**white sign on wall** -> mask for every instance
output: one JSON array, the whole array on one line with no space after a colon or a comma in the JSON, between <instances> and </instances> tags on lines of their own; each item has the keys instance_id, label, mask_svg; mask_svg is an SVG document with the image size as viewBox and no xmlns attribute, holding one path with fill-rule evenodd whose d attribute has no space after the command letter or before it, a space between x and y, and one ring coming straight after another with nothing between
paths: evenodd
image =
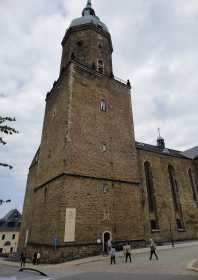
<instances>
[{"instance_id":1,"label":"white sign on wall","mask_svg":"<svg viewBox=\"0 0 198 280\"><path fill-rule=\"evenodd\" d=\"M71 242L75 241L75 233L76 217L76 209L74 208L68 208L66 209L65 226L65 233L64 242Z\"/></svg>"}]
</instances>

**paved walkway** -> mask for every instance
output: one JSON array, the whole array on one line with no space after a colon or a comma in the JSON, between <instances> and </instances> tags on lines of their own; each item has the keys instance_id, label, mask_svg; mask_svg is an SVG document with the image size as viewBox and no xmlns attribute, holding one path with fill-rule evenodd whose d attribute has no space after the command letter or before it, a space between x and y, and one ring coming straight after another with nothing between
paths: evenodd
<instances>
[{"instance_id":1,"label":"paved walkway","mask_svg":"<svg viewBox=\"0 0 198 280\"><path fill-rule=\"evenodd\" d=\"M110 265L110 258L108 257L100 256L78 260L56 265L40 265L36 267L52 277L56 279L67 276L77 275L83 273L90 273L94 272L107 273L111 272L116 273L158 274L162 274L181 275L198 275L195 272L187 270L187 265L198 257L198 242L187 243L179 244L178 243L174 249L170 246L162 246L158 247L159 261L154 260L149 262L149 248L138 249L133 251L132 263L125 264L124 259L121 252L117 253L116 260L116 265ZM6 264L13 267L19 266L19 263L13 263L7 262L0 260L0 264ZM33 265L28 264L29 268Z\"/></svg>"}]
</instances>

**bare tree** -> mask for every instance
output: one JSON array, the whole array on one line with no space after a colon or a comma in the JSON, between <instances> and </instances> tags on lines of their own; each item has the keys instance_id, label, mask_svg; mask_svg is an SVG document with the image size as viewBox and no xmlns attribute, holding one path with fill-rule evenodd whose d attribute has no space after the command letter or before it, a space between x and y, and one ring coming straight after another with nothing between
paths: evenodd
<instances>
[{"instance_id":1,"label":"bare tree","mask_svg":"<svg viewBox=\"0 0 198 280\"><path fill-rule=\"evenodd\" d=\"M14 118L8 117L4 117L0 116L0 144L5 145L7 144L5 140L3 139L3 135L5 134L10 135L18 133L18 131L14 128L7 125L8 122L13 122L17 120ZM10 169L14 168L10 165L6 163L1 163L0 161L0 166L7 167Z\"/></svg>"}]
</instances>

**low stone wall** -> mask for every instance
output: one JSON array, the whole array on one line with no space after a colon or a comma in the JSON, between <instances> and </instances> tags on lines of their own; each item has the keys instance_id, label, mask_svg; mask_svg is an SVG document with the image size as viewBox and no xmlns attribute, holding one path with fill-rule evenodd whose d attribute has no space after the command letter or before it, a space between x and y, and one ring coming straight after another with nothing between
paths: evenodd
<instances>
[{"instance_id":1,"label":"low stone wall","mask_svg":"<svg viewBox=\"0 0 198 280\"><path fill-rule=\"evenodd\" d=\"M58 263L62 263L64 262L87 257L94 256L102 254L102 245L100 244L79 244L55 247L46 245L36 244L28 244L28 246L26 249L27 258L29 259L33 259L33 256L35 252L39 251L41 254L41 263L49 263L53 264Z\"/></svg>"}]
</instances>

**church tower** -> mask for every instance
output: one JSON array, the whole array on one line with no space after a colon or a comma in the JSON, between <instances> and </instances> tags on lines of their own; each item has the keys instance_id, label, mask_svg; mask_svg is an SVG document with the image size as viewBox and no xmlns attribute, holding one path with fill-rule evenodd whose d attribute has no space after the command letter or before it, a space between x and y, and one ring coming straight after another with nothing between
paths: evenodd
<instances>
[{"instance_id":1,"label":"church tower","mask_svg":"<svg viewBox=\"0 0 198 280\"><path fill-rule=\"evenodd\" d=\"M112 66L112 54L113 50L111 36L105 24L97 17L90 1L88 0L81 17L73 20L62 41L63 50L59 77L46 97L46 107L41 142L39 149L30 167L24 204L23 219L21 234L20 246L30 252L39 249L44 262L59 261L96 254L106 249L106 242L111 239L118 243L124 241L143 239L143 222L141 200L141 194L135 143L130 90L130 84L114 77Z\"/></svg>"}]
</instances>

